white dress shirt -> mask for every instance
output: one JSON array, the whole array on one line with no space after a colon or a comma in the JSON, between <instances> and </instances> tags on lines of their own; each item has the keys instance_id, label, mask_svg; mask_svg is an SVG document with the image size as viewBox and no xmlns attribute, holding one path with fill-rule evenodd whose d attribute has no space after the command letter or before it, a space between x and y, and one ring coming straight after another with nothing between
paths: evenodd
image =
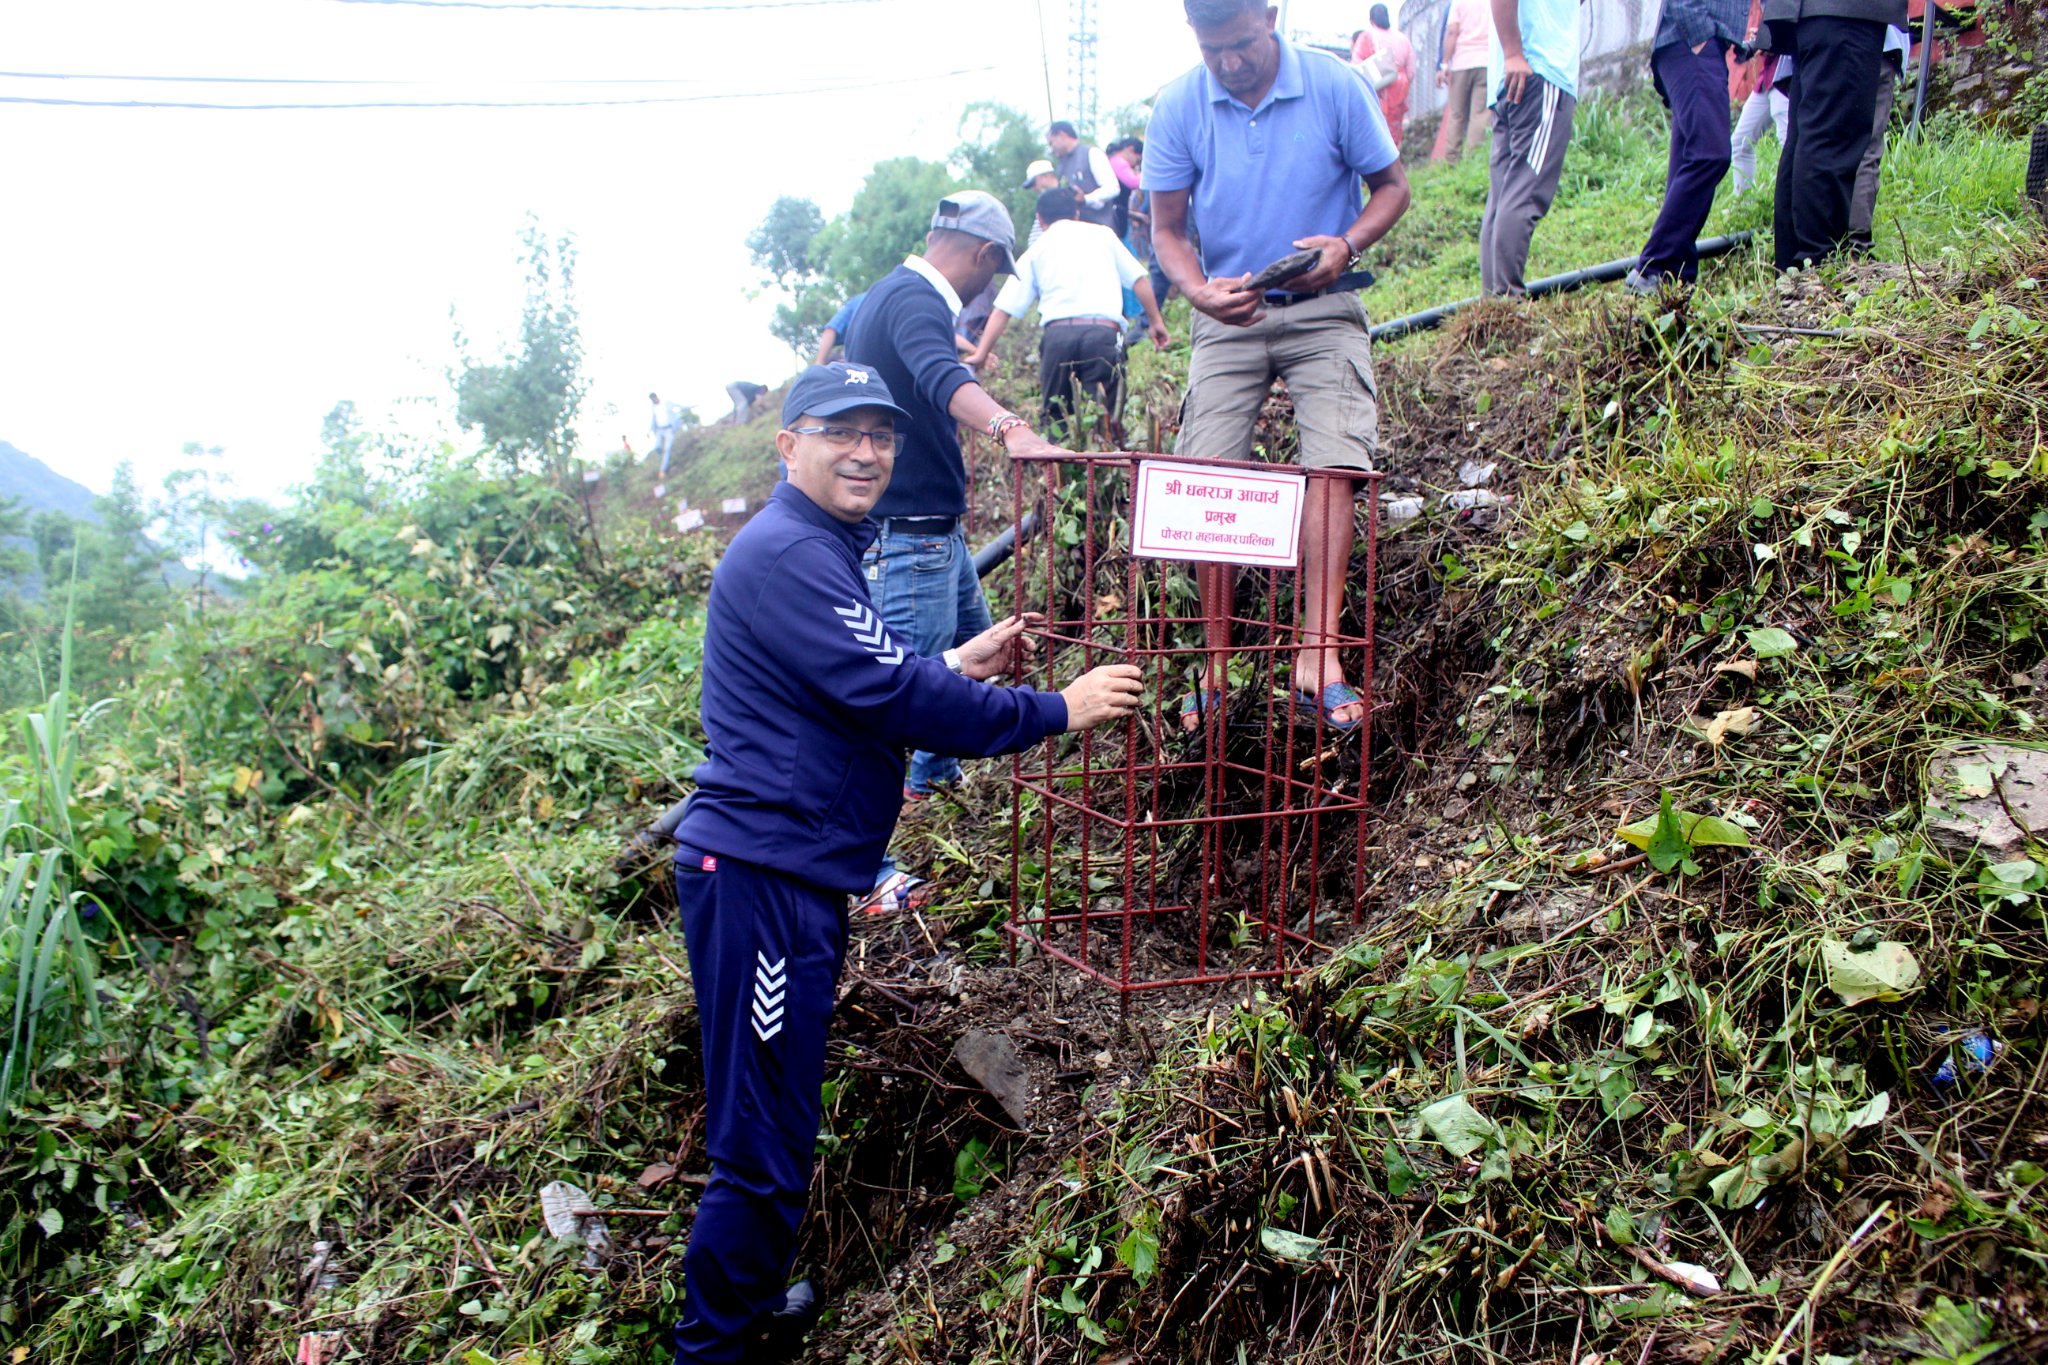
<instances>
[{"instance_id":1,"label":"white dress shirt","mask_svg":"<svg viewBox=\"0 0 2048 1365\"><path fill-rule=\"evenodd\" d=\"M1071 219L1051 223L1036 245L1027 250L1017 263L1017 274L998 292L996 308L1013 318L1022 316L1037 302L1043 323L1076 317L1121 318L1123 289L1147 277L1147 271L1110 228Z\"/></svg>"},{"instance_id":2,"label":"white dress shirt","mask_svg":"<svg viewBox=\"0 0 2048 1365\"><path fill-rule=\"evenodd\" d=\"M958 293L947 279L923 257L913 254L905 258L904 265L927 280L939 293L953 317L957 320L963 305Z\"/></svg>"}]
</instances>

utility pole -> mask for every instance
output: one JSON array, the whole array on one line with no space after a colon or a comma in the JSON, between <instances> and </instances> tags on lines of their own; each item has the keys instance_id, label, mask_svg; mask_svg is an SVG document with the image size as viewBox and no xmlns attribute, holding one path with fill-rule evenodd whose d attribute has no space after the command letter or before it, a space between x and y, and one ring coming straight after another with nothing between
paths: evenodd
<instances>
[{"instance_id":1,"label":"utility pole","mask_svg":"<svg viewBox=\"0 0 2048 1365\"><path fill-rule=\"evenodd\" d=\"M1096 77L1096 51L1095 0L1070 0L1069 71L1069 88L1070 106L1065 116L1077 125L1085 138L1094 138L1097 113Z\"/></svg>"}]
</instances>

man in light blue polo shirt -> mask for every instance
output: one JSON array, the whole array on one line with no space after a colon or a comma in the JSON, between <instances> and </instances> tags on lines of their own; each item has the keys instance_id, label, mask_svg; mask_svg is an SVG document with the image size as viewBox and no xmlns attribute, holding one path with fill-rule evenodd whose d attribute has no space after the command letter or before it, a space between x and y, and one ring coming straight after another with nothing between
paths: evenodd
<instances>
[{"instance_id":1,"label":"man in light blue polo shirt","mask_svg":"<svg viewBox=\"0 0 2048 1365\"><path fill-rule=\"evenodd\" d=\"M1525 293L1524 272L1535 225L1547 212L1556 193L1576 105L1580 66L1579 0L1491 0L1496 28L1488 72L1488 101L1495 114L1489 193L1479 236L1483 293L1517 296Z\"/></svg>"},{"instance_id":2,"label":"man in light blue polo shirt","mask_svg":"<svg viewBox=\"0 0 2048 1365\"><path fill-rule=\"evenodd\" d=\"M1310 468L1368 470L1377 440L1377 407L1366 312L1357 292L1370 276L1347 273L1353 259L1390 230L1410 204L1408 183L1375 93L1347 64L1328 54L1297 47L1274 32L1278 11L1259 0L1183 0L1203 62L1162 91L1148 125L1142 187L1152 196L1155 256L1168 277L1193 303L1192 357L1176 452L1206 458L1249 459L1257 416L1275 375L1284 378L1295 407L1300 463ZM1364 706L1346 682L1335 646L1355 526L1350 479L1315 479L1307 494L1303 535L1303 640L1291 671L1298 713L1320 725L1351 730L1364 718ZM1210 627L1207 676L1182 704L1183 722L1191 730L1220 709L1226 684L1227 626ZM1237 292L1255 271L1301 248L1321 251L1320 262L1280 290ZM1223 617L1231 578L1217 566L1203 565L1200 580L1209 621ZM1189 239L1190 208L1202 234L1199 252Z\"/></svg>"}]
</instances>

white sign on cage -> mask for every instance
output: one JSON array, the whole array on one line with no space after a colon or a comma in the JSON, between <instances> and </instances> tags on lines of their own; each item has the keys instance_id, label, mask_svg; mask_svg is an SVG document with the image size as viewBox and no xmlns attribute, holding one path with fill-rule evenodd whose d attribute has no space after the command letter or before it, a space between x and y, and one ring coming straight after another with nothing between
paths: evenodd
<instances>
[{"instance_id":1,"label":"white sign on cage","mask_svg":"<svg viewBox=\"0 0 2048 1365\"><path fill-rule=\"evenodd\" d=\"M1141 557L1293 568L1298 562L1305 475L1277 470L1239 469L1164 461L1142 461L1138 469L1134 497L1133 552Z\"/></svg>"}]
</instances>

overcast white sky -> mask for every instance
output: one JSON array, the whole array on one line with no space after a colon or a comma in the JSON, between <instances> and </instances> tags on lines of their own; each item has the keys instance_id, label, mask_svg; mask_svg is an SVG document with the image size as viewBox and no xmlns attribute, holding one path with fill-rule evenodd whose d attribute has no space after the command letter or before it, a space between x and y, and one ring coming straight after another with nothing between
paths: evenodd
<instances>
[{"instance_id":1,"label":"overcast white sky","mask_svg":"<svg viewBox=\"0 0 2048 1365\"><path fill-rule=\"evenodd\" d=\"M153 490L189 440L218 446L240 492L274 498L312 470L321 418L341 398L387 429L434 430L446 418L452 306L478 351L495 356L516 321L522 292L517 235L528 213L579 244L578 296L592 392L581 424L587 454L644 443L649 389L719 415L727 380L779 381L794 362L770 336L743 240L778 194L809 195L829 214L843 209L873 161L893 155L945 156L966 102L993 97L1046 117L1038 0L870 0L699 13L533 10L314 0L21 0L0 14L0 46L8 72L404 82L373 86L176 84L0 77L0 97L238 102L712 97L615 108L248 111L0 105L0 436L99 492L124 459ZM1178 0L1097 0L1101 108L1140 100L1196 59ZM1348 31L1362 23L1365 0L1293 0L1289 23ZM1064 101L1069 0L1042 0L1055 98ZM863 81L903 83L840 93L786 93Z\"/></svg>"}]
</instances>

